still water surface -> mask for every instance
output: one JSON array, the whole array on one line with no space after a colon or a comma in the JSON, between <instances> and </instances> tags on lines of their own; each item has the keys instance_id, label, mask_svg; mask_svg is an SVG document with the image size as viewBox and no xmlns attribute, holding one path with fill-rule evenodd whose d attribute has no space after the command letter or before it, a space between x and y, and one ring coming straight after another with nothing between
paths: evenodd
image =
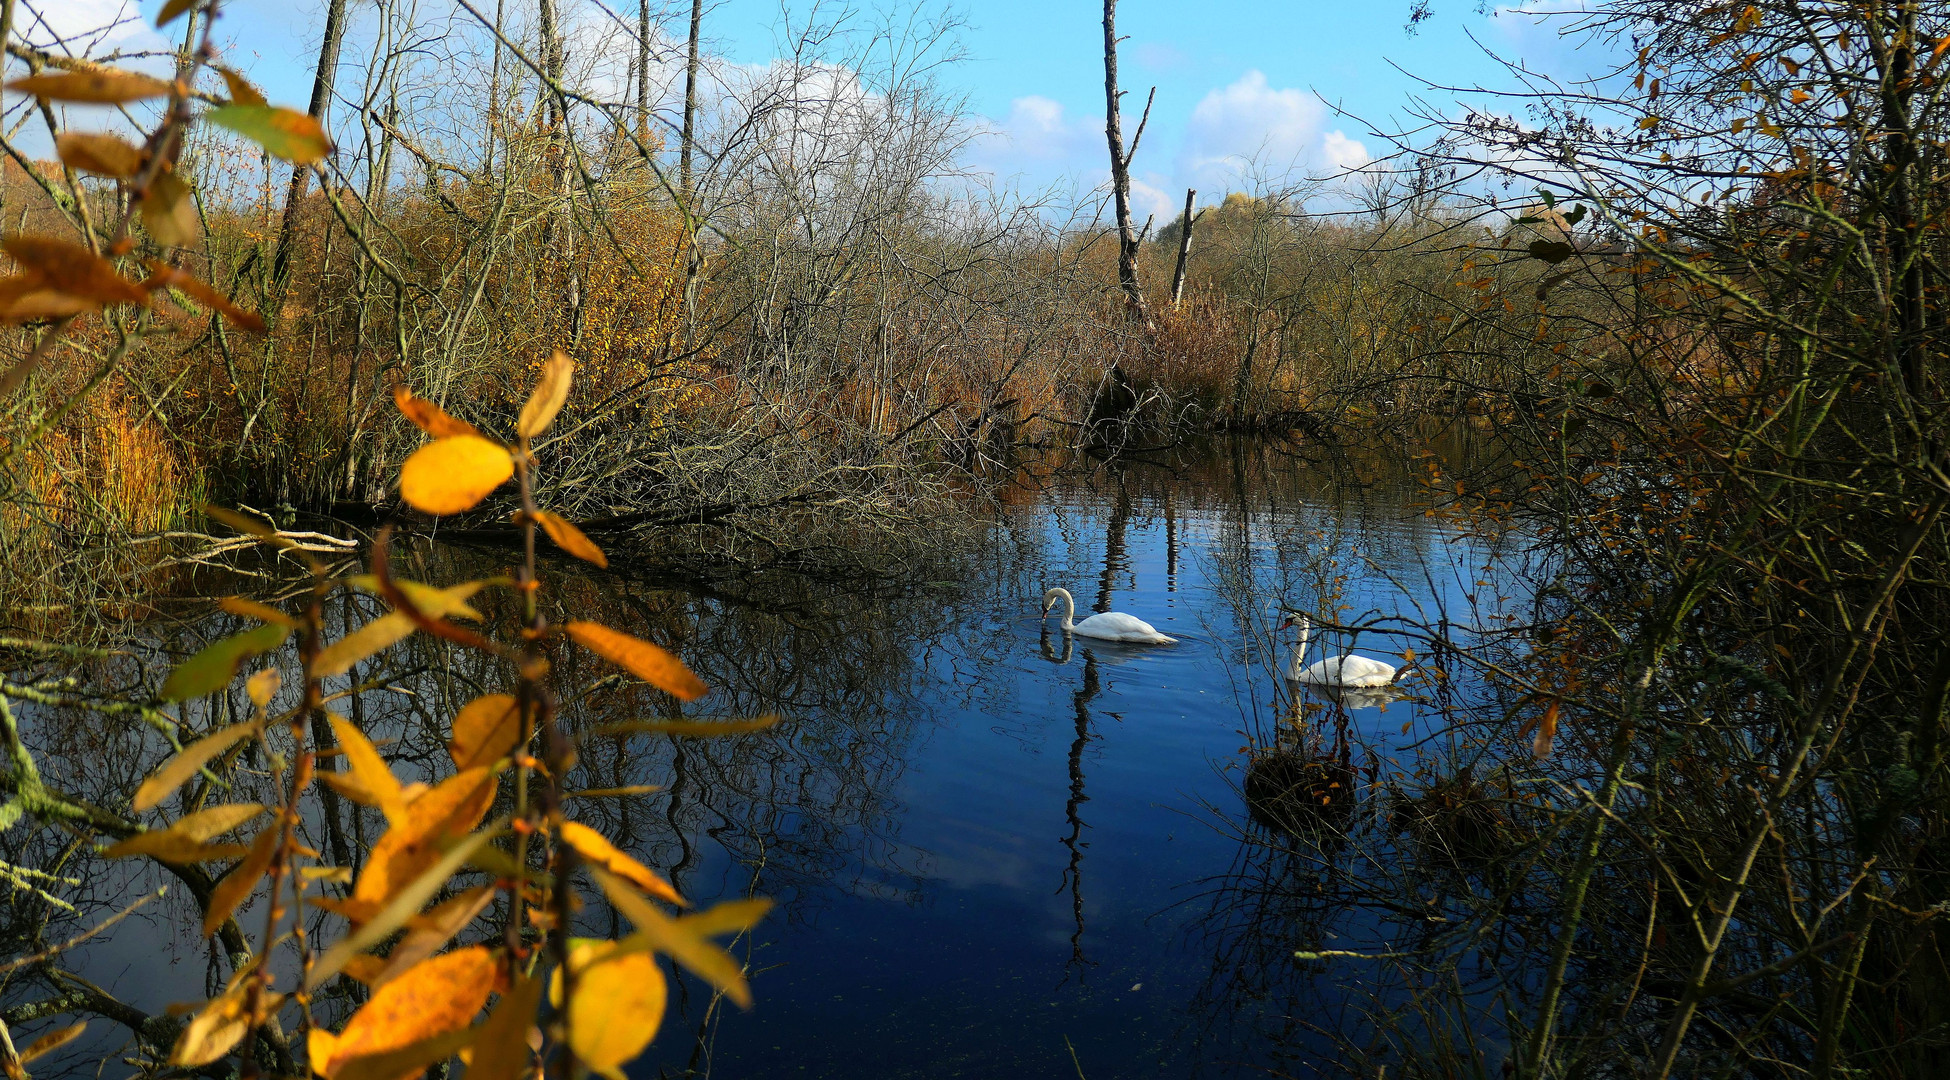
<instances>
[{"instance_id":1,"label":"still water surface","mask_svg":"<svg viewBox=\"0 0 1950 1080\"><path fill-rule=\"evenodd\" d=\"M705 1016L699 999L679 1004L655 1054L631 1071L645 1077L708 1069L716 1077L1310 1076L1333 1048L1325 1032L1356 1033L1359 1009L1379 1004L1357 988L1362 972L1291 959L1294 949L1387 948L1399 928L1369 907L1333 897L1362 858L1327 849L1296 860L1251 818L1242 791L1248 747L1304 744L1326 753L1344 723L1350 763L1393 773L1407 747L1430 733L1413 698L1352 709L1305 699L1297 711L1279 674L1292 634L1275 639L1275 600L1350 624L1396 616L1481 622L1517 598L1497 595L1483 574L1507 572L1481 543L1435 527L1398 462L1331 468L1270 447L1237 445L1168 466L1135 462L1053 482L1008 511L962 587L874 606L871 648L900 651L870 737L883 739L850 802L814 764L799 778L777 777L763 835L706 829L678 884L701 898L767 892L783 904L754 941L756 1009ZM1035 616L1045 587L1067 586L1083 609L1136 613L1182 643L1148 648L1070 640ZM787 707L800 739L855 723ZM1366 632L1357 650L1399 664L1408 640ZM1343 828L1377 827L1375 807L1357 805ZM838 642L834 659L802 654L798 663L849 663Z\"/></svg>"}]
</instances>

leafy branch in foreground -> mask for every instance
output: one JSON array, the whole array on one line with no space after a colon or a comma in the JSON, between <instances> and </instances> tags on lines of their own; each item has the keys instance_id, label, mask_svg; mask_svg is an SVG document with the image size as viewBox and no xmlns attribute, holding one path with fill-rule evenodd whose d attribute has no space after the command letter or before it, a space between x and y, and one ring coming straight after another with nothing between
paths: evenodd
<instances>
[{"instance_id":1,"label":"leafy branch in foreground","mask_svg":"<svg viewBox=\"0 0 1950 1080\"><path fill-rule=\"evenodd\" d=\"M742 964L712 939L749 930L769 909L769 900L738 900L694 914L670 914L690 906L668 881L563 811L562 777L573 767L574 743L557 725L549 652L566 638L685 701L708 690L676 655L593 621L549 627L537 605L535 530L551 518L534 504L532 439L546 431L568 396L575 364L559 352L547 363L509 444L495 440L401 389L400 410L435 438L407 460L400 479L405 499L432 513L468 511L509 478L519 484L525 559L512 576L437 588L392 575L385 531L374 548L370 574L336 579L306 553L314 583L298 613L233 598L223 606L262 625L211 644L171 671L161 696L179 701L223 690L249 660L296 636L305 674L297 705L277 712L278 669L267 668L247 678L255 716L192 742L158 768L133 795L137 811L155 808L196 777L235 760L248 743L258 742L283 795L280 805L237 803L202 807L120 841L104 853L183 865L235 860L203 903L203 933L214 934L261 894L263 922L256 950L238 964L221 993L200 1006L175 1043L169 1063L195 1069L238 1055L249 1075L286 1012L293 1010L310 1072L339 1080L398 1077L459 1055L475 1077L576 1076L587 1070L614 1077L654 1039L667 997L661 954L742 1006L752 1001ZM514 673L515 693L482 695L455 713L449 746L455 772L433 784L403 782L357 723L326 708L322 680L418 631L503 661ZM316 781L341 798L379 810L387 825L358 871L328 864L293 835ZM376 592L395 609L329 643L322 632L324 599L340 587ZM579 870L636 929L620 941L573 937ZM520 642L509 644L464 624L483 621L471 598L498 586L522 597ZM365 985L371 994L336 1032L313 1018L313 995L340 976ZM496 906L503 920L499 943L448 946ZM318 942L307 930L306 907L338 916L346 929L338 941ZM288 992L275 990L271 955L282 948L296 955L301 982ZM596 562L602 553L558 518L564 548ZM213 510L218 517L278 546L288 542L250 518ZM512 812L487 820L503 782L512 786ZM344 759L344 771L317 768L322 751ZM553 1006L545 1032L538 1029L544 987ZM761 729L762 722L717 725L720 733ZM223 839L269 816L252 836Z\"/></svg>"}]
</instances>

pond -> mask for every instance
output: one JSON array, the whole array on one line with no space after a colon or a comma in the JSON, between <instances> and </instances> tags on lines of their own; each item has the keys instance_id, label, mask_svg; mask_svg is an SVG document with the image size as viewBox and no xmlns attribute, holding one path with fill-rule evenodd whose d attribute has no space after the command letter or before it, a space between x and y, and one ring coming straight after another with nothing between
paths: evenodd
<instances>
[{"instance_id":1,"label":"pond","mask_svg":"<svg viewBox=\"0 0 1950 1080\"><path fill-rule=\"evenodd\" d=\"M1393 867L1395 783L1454 747L1456 714L1490 704L1436 653L1410 664L1399 695L1324 697L1280 677L1295 635L1279 629L1282 605L1363 632L1316 632L1309 659L1349 649L1395 664L1428 650L1424 626L1459 641L1493 633L1529 604L1523 544L1455 529L1427 512L1414 461L1382 453L1312 458L1284 443L1235 442L1055 472L1029 471L978 544L889 587L771 574L760 580L684 580L550 563L563 607L678 646L714 690L685 716L783 715L772 731L705 741L649 736L585 743L573 789L658 785L656 792L572 801L571 814L596 825L698 902L762 894L779 906L738 950L749 962L756 1007L741 1012L687 976L674 980L670 1016L632 1077L1310 1076L1337 1073L1403 993L1375 960L1295 958L1296 951L1391 952L1430 932L1456 883ZM350 675L372 689L346 701L401 774L437 775L452 706L500 685L492 668L416 639ZM218 983L178 898L154 906L81 951L72 966L112 994L148 1011L201 996ZM58 713L30 718L29 738L51 780L109 805L163 755L151 734L100 732ZM679 713L672 701L569 657L557 668L569 726ZM1080 609L1129 611L1180 641L1136 647L1068 638L1038 608L1047 587L1069 588ZM405 559L413 576L441 582L495 569L503 555L434 546ZM304 825L305 841L325 851L362 848L384 826L371 813ZM167 879L120 863L88 880L100 911ZM160 643L180 652L237 625L185 621ZM85 1073L121 1043L91 1036L63 1058ZM1283 801L1261 797L1279 767L1314 776ZM351 626L383 608L349 593L332 615ZM628 930L594 901L580 916L591 934ZM190 722L214 725L242 704L220 695Z\"/></svg>"},{"instance_id":2,"label":"pond","mask_svg":"<svg viewBox=\"0 0 1950 1080\"><path fill-rule=\"evenodd\" d=\"M1281 675L1294 634L1279 634L1275 601L1351 624L1398 616L1476 624L1523 599L1478 585L1506 569L1484 544L1434 524L1402 461L1316 463L1276 447L1239 442L1187 459L1123 463L1053 481L1009 511L962 588L876 606L866 627L835 620L830 633L864 640L795 654L796 664L845 665L860 651L898 653L864 698L835 704L872 713L858 756L873 765L855 776L807 760L800 775L775 775L754 818L749 807L704 830L678 884L703 898L755 889L783 902L752 950L757 1008L705 1016L692 1000L635 1075L966 1077L1311 1075L1352 1005L1372 1007L1358 971L1293 959L1296 949L1387 949L1399 928L1333 879L1362 873L1354 848L1305 857L1252 817L1244 793L1252 751L1301 742L1331 758L1338 728L1360 787L1338 828L1352 829L1382 775L1438 725L1412 699L1336 702L1303 694L1297 708ZM1180 643L1145 647L1069 639L1036 612L1047 587L1066 586L1084 609L1135 613ZM1416 641L1382 632L1359 635L1359 652L1399 664ZM862 717L820 716L785 706L804 733L861 726Z\"/></svg>"}]
</instances>

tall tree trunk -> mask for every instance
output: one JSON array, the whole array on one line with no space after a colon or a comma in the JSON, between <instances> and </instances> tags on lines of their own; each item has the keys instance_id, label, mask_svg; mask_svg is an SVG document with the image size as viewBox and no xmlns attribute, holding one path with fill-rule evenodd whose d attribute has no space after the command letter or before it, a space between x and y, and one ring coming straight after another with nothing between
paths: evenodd
<instances>
[{"instance_id":1,"label":"tall tree trunk","mask_svg":"<svg viewBox=\"0 0 1950 1080\"><path fill-rule=\"evenodd\" d=\"M571 163L571 141L574 137L568 115L568 102L560 88L566 65L565 44L561 31L555 0L538 0L538 18L543 60L547 154L555 198L555 210L547 219L544 249L556 253L564 273L563 306L570 352L579 343L581 306L580 276L576 263L576 223L573 204L574 190Z\"/></svg>"},{"instance_id":2,"label":"tall tree trunk","mask_svg":"<svg viewBox=\"0 0 1950 1080\"><path fill-rule=\"evenodd\" d=\"M501 108L500 83L503 49L502 41L506 0L496 0L496 4L493 28L494 43L488 102L488 122L487 141L483 164L483 180L491 180L494 172L496 141L501 132L500 113Z\"/></svg>"},{"instance_id":3,"label":"tall tree trunk","mask_svg":"<svg viewBox=\"0 0 1950 1080\"><path fill-rule=\"evenodd\" d=\"M1118 85L1115 19L1116 0L1105 0L1103 21L1105 54L1106 132L1111 168L1115 215L1119 238L1118 266L1119 282L1125 295L1127 312L1135 319L1149 326L1149 317L1137 271L1140 236L1133 223L1130 205L1130 185L1129 166L1137 150L1155 94L1155 86L1148 98L1143 116L1127 152L1122 136L1120 101L1122 94Z\"/></svg>"},{"instance_id":4,"label":"tall tree trunk","mask_svg":"<svg viewBox=\"0 0 1950 1080\"><path fill-rule=\"evenodd\" d=\"M345 0L329 0L325 24L308 111L309 115L324 125L334 86L345 29ZM278 309L282 307L284 287L289 275L289 261L294 242L300 207L307 191L309 172L308 166L295 166L288 190L273 266L273 290Z\"/></svg>"},{"instance_id":5,"label":"tall tree trunk","mask_svg":"<svg viewBox=\"0 0 1950 1080\"><path fill-rule=\"evenodd\" d=\"M701 23L703 0L693 0L688 31L687 60L680 154L680 191L686 203L687 213L693 190L693 157L697 83L699 66Z\"/></svg>"},{"instance_id":6,"label":"tall tree trunk","mask_svg":"<svg viewBox=\"0 0 1950 1080\"><path fill-rule=\"evenodd\" d=\"M650 14L648 0L639 0L638 37L636 92L637 98L637 138L639 143L647 144L649 137L649 81L648 69L650 62Z\"/></svg>"},{"instance_id":7,"label":"tall tree trunk","mask_svg":"<svg viewBox=\"0 0 1950 1080\"><path fill-rule=\"evenodd\" d=\"M1181 299L1192 245L1194 224L1196 219L1194 212L1196 190L1188 188L1181 223L1181 231L1177 256L1169 300L1174 309L1178 308Z\"/></svg>"}]
</instances>

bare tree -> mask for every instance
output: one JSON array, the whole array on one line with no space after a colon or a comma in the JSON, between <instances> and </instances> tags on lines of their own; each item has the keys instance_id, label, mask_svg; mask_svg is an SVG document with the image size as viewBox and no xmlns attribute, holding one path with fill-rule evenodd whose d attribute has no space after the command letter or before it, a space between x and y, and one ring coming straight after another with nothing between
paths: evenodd
<instances>
[{"instance_id":1,"label":"bare tree","mask_svg":"<svg viewBox=\"0 0 1950 1080\"><path fill-rule=\"evenodd\" d=\"M1193 228L1197 217L1194 213L1196 189L1188 188L1184 208L1176 262L1170 294L1171 304L1174 309L1178 307L1181 299L1192 245Z\"/></svg>"},{"instance_id":2,"label":"bare tree","mask_svg":"<svg viewBox=\"0 0 1950 1080\"><path fill-rule=\"evenodd\" d=\"M690 200L693 190L693 157L695 142L695 127L700 40L703 0L692 0L687 43L687 54L680 154L680 191L686 200Z\"/></svg>"},{"instance_id":3,"label":"bare tree","mask_svg":"<svg viewBox=\"0 0 1950 1080\"><path fill-rule=\"evenodd\" d=\"M323 123L333 94L340 53L346 29L345 0L329 0L307 114ZM289 271L289 259L299 212L307 188L309 166L296 166L293 170L285 203L277 250L273 262L274 288L281 291Z\"/></svg>"},{"instance_id":4,"label":"bare tree","mask_svg":"<svg viewBox=\"0 0 1950 1080\"><path fill-rule=\"evenodd\" d=\"M1106 102L1106 133L1111 169L1114 206L1119 239L1118 264L1119 283L1125 295L1127 310L1132 317L1148 326L1150 319L1138 276L1137 263L1142 236L1134 226L1130 205L1130 182L1129 167L1137 151L1155 95L1155 86L1148 96L1144 112L1127 152L1122 137L1120 101L1123 92L1119 88L1117 68L1116 0L1105 0L1103 17Z\"/></svg>"}]
</instances>

